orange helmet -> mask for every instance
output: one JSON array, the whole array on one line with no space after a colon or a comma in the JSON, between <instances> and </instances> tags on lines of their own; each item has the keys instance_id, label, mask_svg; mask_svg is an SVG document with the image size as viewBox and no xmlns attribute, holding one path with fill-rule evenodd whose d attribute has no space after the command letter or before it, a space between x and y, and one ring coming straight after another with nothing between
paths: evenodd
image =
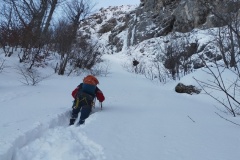
<instances>
[{"instance_id":1,"label":"orange helmet","mask_svg":"<svg viewBox=\"0 0 240 160\"><path fill-rule=\"evenodd\" d=\"M99 82L97 78L92 75L90 75L86 76L83 80L83 84L84 83L92 85L96 85L100 83Z\"/></svg>"}]
</instances>

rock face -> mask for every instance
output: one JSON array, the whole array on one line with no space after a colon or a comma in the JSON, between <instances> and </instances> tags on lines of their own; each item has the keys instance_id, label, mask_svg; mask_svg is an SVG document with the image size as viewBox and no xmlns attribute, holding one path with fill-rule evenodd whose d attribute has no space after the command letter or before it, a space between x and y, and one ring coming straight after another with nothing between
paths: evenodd
<instances>
[{"instance_id":1,"label":"rock face","mask_svg":"<svg viewBox=\"0 0 240 160\"><path fill-rule=\"evenodd\" d=\"M108 35L108 46L112 52L118 52L122 51L123 47L129 48L129 46L136 45L143 41L148 40L155 37L159 37L169 35L170 33L177 32L186 33L191 31L196 28L203 29L214 27L223 26L224 24L211 13L209 9L205 4L209 2L213 3L216 12L227 13L234 12L239 9L240 5L240 1L228 0L159 0L141 0L139 7L134 7L128 6L128 8L122 6L114 7L110 7L106 9L101 9L99 13L94 14L87 19L81 24L82 32L86 33L90 36L91 33L97 32L99 35L99 37L104 34ZM202 65L197 63L196 63L196 68ZM123 35L128 38L122 39Z\"/></svg>"},{"instance_id":2,"label":"rock face","mask_svg":"<svg viewBox=\"0 0 240 160\"><path fill-rule=\"evenodd\" d=\"M235 10L240 7L240 2L229 2L229 0L214 0L216 1L208 0L195 0L141 0L140 6L136 9L134 18L131 19L129 25L128 42L128 46L137 44L147 39L155 37L164 36L171 32L188 32L195 28L199 28L203 29L225 25L223 23L216 19L216 17L212 15L210 11L206 6L207 3L210 2L215 6L217 12L228 13Z\"/></svg>"},{"instance_id":3,"label":"rock face","mask_svg":"<svg viewBox=\"0 0 240 160\"><path fill-rule=\"evenodd\" d=\"M79 30L78 31L78 35L85 36L83 37L87 37L90 39L98 39L103 36L105 40L104 45L105 48L104 51L116 52L120 52L122 49L125 41L127 41L126 38L122 38L123 36L126 37L125 35L128 30L129 25L129 21L134 15L136 6L132 6L128 5L130 6L117 6L105 8L101 8L99 11L92 15L88 17L83 21L80 24ZM96 37L91 37L93 36L98 36Z\"/></svg>"},{"instance_id":4,"label":"rock face","mask_svg":"<svg viewBox=\"0 0 240 160\"><path fill-rule=\"evenodd\" d=\"M178 93L185 93L193 95L191 94L195 93L198 94L202 91L201 90L192 85L185 85L181 83L177 83L179 84L175 87L175 91Z\"/></svg>"}]
</instances>

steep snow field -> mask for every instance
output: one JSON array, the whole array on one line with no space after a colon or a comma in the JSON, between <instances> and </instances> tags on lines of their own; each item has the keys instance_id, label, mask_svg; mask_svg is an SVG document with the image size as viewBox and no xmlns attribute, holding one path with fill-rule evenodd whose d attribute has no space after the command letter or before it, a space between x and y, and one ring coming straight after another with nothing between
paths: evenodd
<instances>
[{"instance_id":1,"label":"steep snow field","mask_svg":"<svg viewBox=\"0 0 240 160\"><path fill-rule=\"evenodd\" d=\"M240 127L226 121L214 113L217 112L232 121L240 123L239 117L235 118L225 114L217 109L222 107L204 94L194 95L178 94L174 92L174 88L177 82L172 82L164 86L153 83L144 77L130 73L124 70L122 66L128 59L121 54L104 55L104 59L109 60L110 66L110 74L106 77L98 77L100 82L99 88L104 92L106 99L103 103L103 110L99 110L100 106L96 103L95 113L90 116L86 121L85 125L79 127L73 126L68 126L72 102L71 91L81 82L83 77L69 77L53 75L36 86L25 86L19 82L19 76L13 68L6 68L0 76L0 160L106 160L212 160L237 160L240 156ZM200 70L184 78L182 81L192 83L192 76L198 76L204 80L205 76ZM16 66L17 61L11 58L6 60L6 64L12 67ZM46 75L50 75L53 70L44 70Z\"/></svg>"}]
</instances>

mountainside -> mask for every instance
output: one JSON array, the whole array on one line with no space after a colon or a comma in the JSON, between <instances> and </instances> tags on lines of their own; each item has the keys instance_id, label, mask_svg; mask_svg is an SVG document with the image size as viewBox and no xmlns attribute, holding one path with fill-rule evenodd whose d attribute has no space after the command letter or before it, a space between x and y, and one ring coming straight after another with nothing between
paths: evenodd
<instances>
[{"instance_id":1,"label":"mountainside","mask_svg":"<svg viewBox=\"0 0 240 160\"><path fill-rule=\"evenodd\" d=\"M148 15L148 20L153 22L152 23L156 25L155 29L156 33L155 32L154 36L163 36L169 33L174 31L181 32L190 32L192 29L197 28L203 29L220 26L225 25L227 23L220 22L217 16L212 13L223 14L227 14L231 12L235 12L239 9L240 3L239 1L225 0L197 0L199 1L193 0L141 0L140 6L137 11L140 12L139 17L144 13ZM163 30L160 33L159 30ZM141 19L144 21L144 18ZM214 10L211 9L214 8Z\"/></svg>"},{"instance_id":2,"label":"mountainside","mask_svg":"<svg viewBox=\"0 0 240 160\"><path fill-rule=\"evenodd\" d=\"M187 0L173 0L165 1L161 0L157 1L146 0L142 0L140 6L119 6L102 9L81 22L78 34L80 38L82 36L97 40L95 41L100 44L99 50L105 53L112 54L118 52L122 52L126 53L130 56L128 64L130 67L132 59L136 59L140 62L141 68L145 68L146 63L158 62L161 67L160 71L169 70L170 74L181 73L185 74L195 69L200 68L204 66L201 61L199 56L207 61L218 60L222 59L217 42L218 37L216 37L218 29L213 29L213 27L223 26L227 21L216 20L216 17L213 13L212 9L210 13L210 8L206 8L208 3L200 3L199 1ZM235 2L225 4L224 1L214 1L211 5L215 7L214 9L215 13L220 10L226 14L237 10L239 3ZM159 77L157 69L152 68L146 71L135 71L136 72L152 72L150 77ZM176 61L174 65L171 61ZM224 4L228 6L224 8ZM134 68L128 70L134 70Z\"/></svg>"},{"instance_id":3,"label":"mountainside","mask_svg":"<svg viewBox=\"0 0 240 160\"><path fill-rule=\"evenodd\" d=\"M101 8L100 11L92 15L83 21L80 25L79 32L78 30L78 35L90 38L95 39L100 43L101 43L103 47L107 53L111 53L115 51L118 52L122 50L125 45L126 48L127 36L129 28L129 23L130 19L134 16L134 11L135 13L136 6L114 6L116 7Z\"/></svg>"},{"instance_id":4,"label":"mountainside","mask_svg":"<svg viewBox=\"0 0 240 160\"><path fill-rule=\"evenodd\" d=\"M131 46L136 45L143 41L151 38L165 36L173 32L178 32L185 33L190 32L194 29L206 29L226 25L226 21L225 23L217 19L216 15L212 14L209 7L214 7L214 10L216 13L221 12L222 14L234 12L240 8L240 2L236 1L217 0L215 1L206 0L202 1L188 0L141 0L141 4L137 7L132 6L126 6L110 7L106 9L101 9L99 13L94 14L81 25L81 28L89 33L85 27L90 25L100 37L103 34L108 33L108 45L113 45L116 49L117 52L121 51L124 45L123 42L124 40L119 39L120 33L126 30L127 34L127 47ZM96 24L101 26L97 28L93 26L94 20ZM211 6L207 3L211 2Z\"/></svg>"},{"instance_id":5,"label":"mountainside","mask_svg":"<svg viewBox=\"0 0 240 160\"><path fill-rule=\"evenodd\" d=\"M76 28L61 23L59 27L68 28L55 33L58 35L64 33L56 44L46 43L50 45L49 52L43 46L42 51L46 51L41 54L39 50L14 47L8 47L10 52L6 52L0 47L0 160L144 160L237 160L240 156L240 118L240 47L239 16L233 12L224 14L224 19L216 21L221 27L217 27L208 21L215 17L208 12L204 12L201 23L194 7L200 1L180 0L147 0L141 0L141 4L137 6L121 6L105 8L82 21L79 28L77 23ZM73 103L72 91L82 82L87 73L96 76L100 82L98 86L104 94L105 98L103 103L94 102L93 113L86 120L84 126L69 125ZM181 84L185 84L191 88L201 88L196 92L175 92L178 85L181 91ZM61 50L62 54L51 50L51 45L63 47L67 42L67 50ZM96 59L94 67L86 67L89 65L81 65L83 60L87 60ZM67 66L65 73L59 74L58 69L58 64ZM19 63L21 57L25 57L30 56L25 62ZM233 0L231 4L237 7L238 0ZM227 2L222 0L215 0L214 4ZM75 28L77 31L77 38L75 42ZM232 20L233 23L228 23L227 19ZM31 36L28 42L34 41ZM181 15L186 18L179 19ZM199 7L197 11L203 11ZM25 40L25 36L19 38ZM89 59L84 57L91 55ZM22 54L28 52L32 54Z\"/></svg>"}]
</instances>

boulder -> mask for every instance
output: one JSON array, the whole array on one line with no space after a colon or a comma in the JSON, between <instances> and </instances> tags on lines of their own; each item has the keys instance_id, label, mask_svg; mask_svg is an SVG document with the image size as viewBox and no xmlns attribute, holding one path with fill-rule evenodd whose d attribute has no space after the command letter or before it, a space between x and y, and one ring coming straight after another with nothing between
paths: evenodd
<instances>
[{"instance_id":1,"label":"boulder","mask_svg":"<svg viewBox=\"0 0 240 160\"><path fill-rule=\"evenodd\" d=\"M195 94L199 94L201 91L201 89L199 89L196 87L192 85L185 85L182 83L178 83L176 87L175 86L175 91L178 93L184 93L191 94L191 95L195 93Z\"/></svg>"}]
</instances>

